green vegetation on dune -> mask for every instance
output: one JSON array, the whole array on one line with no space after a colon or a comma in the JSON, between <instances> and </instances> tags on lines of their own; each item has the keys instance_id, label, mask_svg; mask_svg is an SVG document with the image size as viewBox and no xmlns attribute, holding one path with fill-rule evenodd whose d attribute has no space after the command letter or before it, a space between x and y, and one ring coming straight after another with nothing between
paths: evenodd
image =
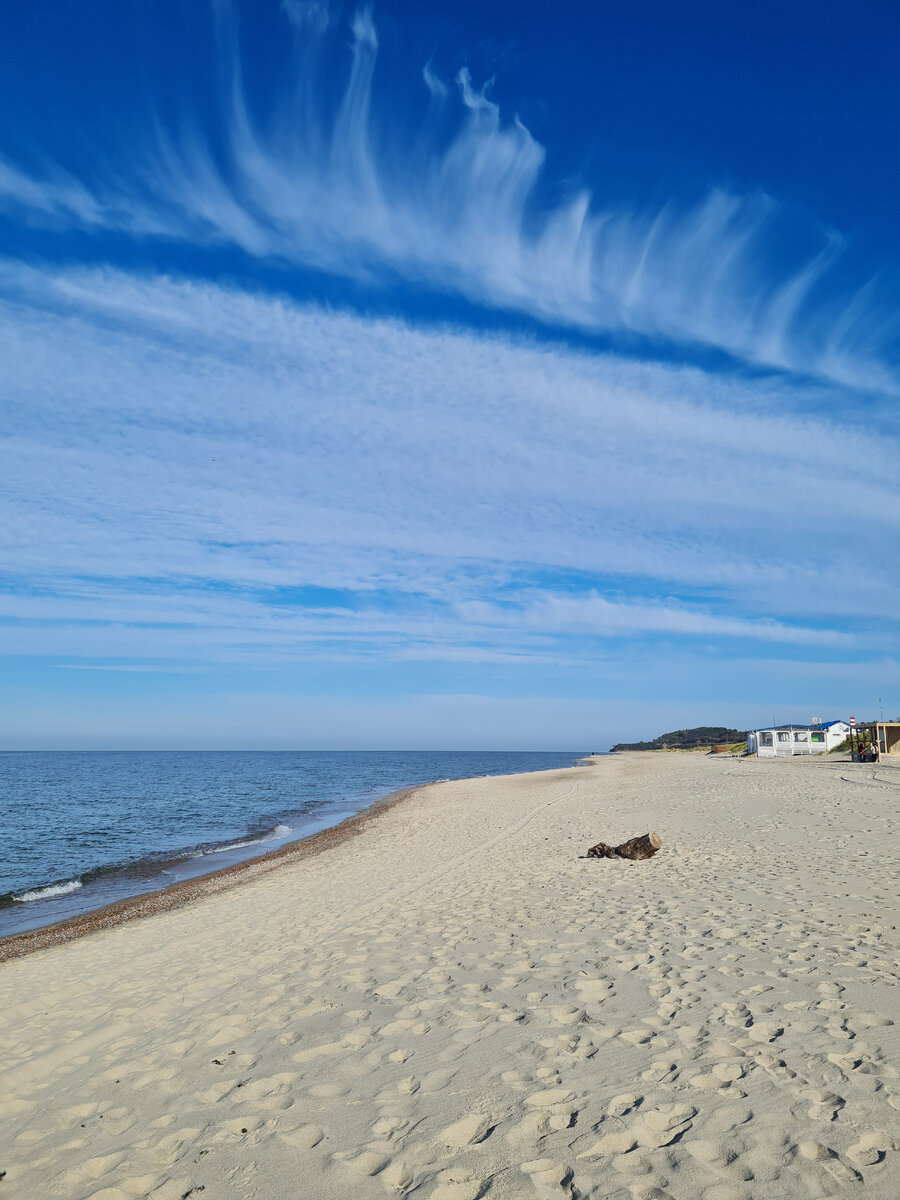
<instances>
[{"instance_id":1,"label":"green vegetation on dune","mask_svg":"<svg viewBox=\"0 0 900 1200\"><path fill-rule=\"evenodd\" d=\"M715 745L726 745L735 753L744 748L746 741L746 734L738 730L724 727L697 727L690 729L680 730L664 734L652 740L633 743L618 743L611 750L636 750L640 751L659 750L692 750L707 749Z\"/></svg>"}]
</instances>

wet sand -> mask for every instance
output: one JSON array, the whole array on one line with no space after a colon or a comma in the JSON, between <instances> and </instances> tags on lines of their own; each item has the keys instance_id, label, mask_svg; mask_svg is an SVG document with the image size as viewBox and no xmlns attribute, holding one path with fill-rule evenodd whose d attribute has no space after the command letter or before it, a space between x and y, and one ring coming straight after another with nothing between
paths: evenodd
<instances>
[{"instance_id":1,"label":"wet sand","mask_svg":"<svg viewBox=\"0 0 900 1200\"><path fill-rule=\"evenodd\" d=\"M5 1086L0 1102L0 1167L9 1196L77 1200L380 1197L517 1200L540 1196L752 1200L848 1195L884 1200L896 1194L900 1116L896 818L900 770L820 760L765 761L632 753L561 771L430 785L300 845L252 863L256 876L209 893L167 909L18 957L0 968L0 1050ZM661 853L646 863L581 858L593 841L617 842L653 828L664 837Z\"/></svg>"}]
</instances>

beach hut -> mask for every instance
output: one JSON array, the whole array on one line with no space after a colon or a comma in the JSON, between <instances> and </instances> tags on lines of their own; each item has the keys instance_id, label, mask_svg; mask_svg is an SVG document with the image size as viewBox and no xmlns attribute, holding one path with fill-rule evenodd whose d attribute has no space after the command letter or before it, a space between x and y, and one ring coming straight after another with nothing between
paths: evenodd
<instances>
[{"instance_id":1,"label":"beach hut","mask_svg":"<svg viewBox=\"0 0 900 1200\"><path fill-rule=\"evenodd\" d=\"M866 740L876 745L879 752L879 757L896 756L900 757L900 721L876 721L859 726L860 733L864 735Z\"/></svg>"},{"instance_id":2,"label":"beach hut","mask_svg":"<svg viewBox=\"0 0 900 1200\"><path fill-rule=\"evenodd\" d=\"M849 734L850 725L842 719L806 725L789 724L774 725L748 733L748 753L763 757L787 757L827 752L841 744Z\"/></svg>"}]
</instances>

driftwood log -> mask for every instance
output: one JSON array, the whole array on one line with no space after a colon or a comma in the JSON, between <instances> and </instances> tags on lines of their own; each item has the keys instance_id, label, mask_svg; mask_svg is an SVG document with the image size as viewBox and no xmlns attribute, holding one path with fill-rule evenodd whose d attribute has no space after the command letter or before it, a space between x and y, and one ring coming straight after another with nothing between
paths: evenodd
<instances>
[{"instance_id":1,"label":"driftwood log","mask_svg":"<svg viewBox=\"0 0 900 1200\"><path fill-rule=\"evenodd\" d=\"M590 848L587 853L587 857L603 857L608 858L619 857L632 860L650 859L660 848L662 839L658 833L652 832L633 838L617 846L611 846L602 842L598 843Z\"/></svg>"}]
</instances>

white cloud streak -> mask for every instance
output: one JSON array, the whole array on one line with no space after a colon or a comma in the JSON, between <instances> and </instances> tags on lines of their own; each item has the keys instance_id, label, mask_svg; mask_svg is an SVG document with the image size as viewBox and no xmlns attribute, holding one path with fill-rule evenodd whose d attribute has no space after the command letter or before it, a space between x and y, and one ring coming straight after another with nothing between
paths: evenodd
<instances>
[{"instance_id":1,"label":"white cloud streak","mask_svg":"<svg viewBox=\"0 0 900 1200\"><path fill-rule=\"evenodd\" d=\"M611 601L595 593L580 596L545 594L532 598L526 605L504 606L488 603L476 603L462 606L463 615L482 625L572 633L588 633L600 636L620 636L646 632L733 638L748 638L785 643L831 645L851 643L852 639L836 630L798 627L771 620L751 620L721 616L705 611L693 610L683 605L654 603L624 603Z\"/></svg>"},{"instance_id":2,"label":"white cloud streak","mask_svg":"<svg viewBox=\"0 0 900 1200\"><path fill-rule=\"evenodd\" d=\"M730 640L888 649L895 636L897 567L879 548L897 541L897 440L854 430L843 421L840 393L814 393L820 412L811 417L809 391L763 381L728 381L691 368L642 365L620 358L447 329L426 331L205 284L92 270L40 271L9 262L0 266L0 334L6 381L0 486L0 551L8 586L0 607L8 653L260 662L350 659L573 663L607 639Z\"/></svg>"},{"instance_id":3,"label":"white cloud streak","mask_svg":"<svg viewBox=\"0 0 900 1200\"><path fill-rule=\"evenodd\" d=\"M159 134L152 145L122 147L122 158L99 184L76 180L59 169L41 174L0 159L0 203L31 220L239 248L254 257L319 269L374 284L403 280L561 326L714 347L749 362L818 376L851 386L896 391L896 310L879 301L877 283L865 280L849 295L832 271L842 249L837 236L806 229L807 248L784 267L784 215L768 196L713 190L696 205L673 202L656 211L614 209L584 187L548 204L544 149L517 119L508 119L463 68L457 76L454 97L429 63L422 74L433 112L404 145L389 101L374 88L378 39L369 9L358 10L351 20L352 49L346 86L336 112L330 111L315 83L332 19L326 4L286 0L282 7L296 35L299 82L272 121L256 117L244 95L232 22L219 22L225 41L215 52L235 62L220 102L222 127L212 132L197 122L176 133L150 114ZM449 139L435 132L456 121Z\"/></svg>"},{"instance_id":4,"label":"white cloud streak","mask_svg":"<svg viewBox=\"0 0 900 1200\"><path fill-rule=\"evenodd\" d=\"M315 33L321 35L326 31L331 23L332 15L329 5L325 0L282 0L281 8L287 18L294 27L304 33L310 29Z\"/></svg>"}]
</instances>

